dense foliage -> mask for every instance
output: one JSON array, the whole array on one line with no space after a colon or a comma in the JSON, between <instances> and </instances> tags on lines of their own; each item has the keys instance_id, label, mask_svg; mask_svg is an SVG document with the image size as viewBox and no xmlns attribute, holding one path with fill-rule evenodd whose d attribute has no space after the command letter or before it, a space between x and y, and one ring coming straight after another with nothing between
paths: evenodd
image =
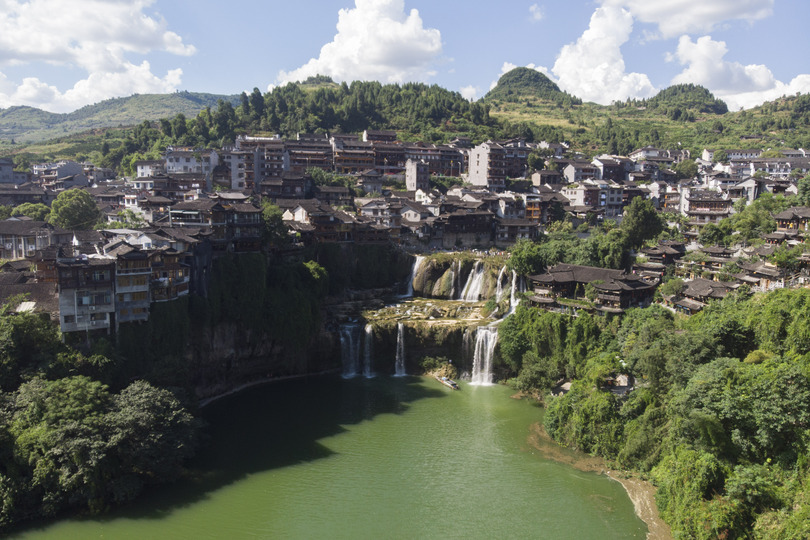
<instances>
[{"instance_id":1,"label":"dense foliage","mask_svg":"<svg viewBox=\"0 0 810 540\"><path fill-rule=\"evenodd\" d=\"M534 69L519 67L511 70L500 77L496 86L486 94L485 100L493 100L498 99L508 101L518 100L530 96L540 98L565 106L569 106L583 103L579 99L561 91L559 87L545 75Z\"/></svg>"},{"instance_id":2,"label":"dense foliage","mask_svg":"<svg viewBox=\"0 0 810 540\"><path fill-rule=\"evenodd\" d=\"M101 354L85 355L61 343L56 328L48 321L32 314L13 314L6 310L0 317L0 489L0 530L20 521L54 515L69 508L94 513L135 497L147 484L170 481L182 472L182 463L195 451L197 423L171 392L140 380L113 388L104 383L118 379L116 362Z\"/></svg>"},{"instance_id":3,"label":"dense foliage","mask_svg":"<svg viewBox=\"0 0 810 540\"><path fill-rule=\"evenodd\" d=\"M59 193L51 205L50 212L47 217L49 222L64 229L77 229L82 230L91 229L98 223L102 216L101 212L93 197L88 191L80 189L69 189Z\"/></svg>"},{"instance_id":4,"label":"dense foliage","mask_svg":"<svg viewBox=\"0 0 810 540\"><path fill-rule=\"evenodd\" d=\"M517 375L513 383L523 390L549 389L563 377L573 378L571 390L561 397L549 397L545 425L550 435L563 444L608 458L620 466L646 473L658 486L657 506L677 537L699 538L805 538L810 536L809 509L806 492L810 479L810 332L806 318L810 307L810 290L782 290L768 294L750 295L744 291L717 302L691 318L681 318L658 306L630 311L620 320L583 314L576 318L522 307L499 327L500 353L504 365ZM610 391L611 380L619 372L636 377L636 389L626 397Z\"/></svg>"},{"instance_id":5,"label":"dense foliage","mask_svg":"<svg viewBox=\"0 0 810 540\"><path fill-rule=\"evenodd\" d=\"M642 102L650 109L663 109L675 120L679 119L684 113L692 110L702 113L710 113L722 115L728 112L728 108L724 101L717 98L708 90L702 86L691 84L675 84L661 91L657 95Z\"/></svg>"},{"instance_id":6,"label":"dense foliage","mask_svg":"<svg viewBox=\"0 0 810 540\"><path fill-rule=\"evenodd\" d=\"M229 97L177 93L166 96L136 96L97 104L99 114L116 121L94 125L118 126L71 135L68 127L45 145L12 143L8 140L0 141L0 155L13 155L16 170L26 170L32 162L64 158L93 161L97 165L118 169L118 173L131 174L134 160L157 159L169 144L219 148L232 144L235 134L278 134L291 139L301 132L361 132L365 129L394 129L404 141L446 142L458 135L470 137L473 142L521 137L529 141L569 142L572 149L589 156L605 153L625 155L642 146L689 149L695 157L703 148L724 149L750 147L772 148L776 157L780 147L805 148L810 144L810 96L786 96L750 110L726 113L725 104L697 85L676 85L647 100L629 100L606 106L583 102L574 96L559 91L551 81L535 70L520 67L504 75L487 97L475 102L466 101L459 93L424 84L386 85L374 82L333 83L328 77L313 77L302 83L288 84L263 94L257 87L250 93ZM48 125L50 113L22 108L0 111L0 125L5 114L15 126ZM683 177L691 177L692 169L684 164L677 173ZM148 100L158 100L160 105L147 114ZM30 122L21 117L28 111L33 117ZM140 116L130 114L134 110L144 111Z\"/></svg>"}]
</instances>

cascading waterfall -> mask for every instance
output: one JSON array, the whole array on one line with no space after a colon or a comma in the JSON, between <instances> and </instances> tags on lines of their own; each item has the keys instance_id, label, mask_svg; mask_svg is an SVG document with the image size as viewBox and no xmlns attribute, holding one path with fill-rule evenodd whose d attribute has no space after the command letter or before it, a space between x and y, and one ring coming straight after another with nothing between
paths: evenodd
<instances>
[{"instance_id":1,"label":"cascading waterfall","mask_svg":"<svg viewBox=\"0 0 810 540\"><path fill-rule=\"evenodd\" d=\"M468 327L464 331L462 337L462 351L461 355L462 365L466 365L470 361L471 361L474 355L475 337L475 329Z\"/></svg>"},{"instance_id":2,"label":"cascading waterfall","mask_svg":"<svg viewBox=\"0 0 810 540\"><path fill-rule=\"evenodd\" d=\"M471 381L471 385L491 385L493 377L492 370L493 358L498 336L497 327L491 326L482 326L477 329Z\"/></svg>"},{"instance_id":3,"label":"cascading waterfall","mask_svg":"<svg viewBox=\"0 0 810 540\"><path fill-rule=\"evenodd\" d=\"M451 274L451 278L450 280L452 285L451 290L449 297L449 300L454 300L456 295L456 277L457 273L456 273L455 268L456 264L453 262L450 269Z\"/></svg>"},{"instance_id":4,"label":"cascading waterfall","mask_svg":"<svg viewBox=\"0 0 810 540\"><path fill-rule=\"evenodd\" d=\"M460 299L466 302L475 302L479 300L484 279L485 273L485 268L483 262L479 260L475 262L475 263L468 277Z\"/></svg>"},{"instance_id":5,"label":"cascading waterfall","mask_svg":"<svg viewBox=\"0 0 810 540\"><path fill-rule=\"evenodd\" d=\"M395 376L406 376L405 359L404 327L403 322L399 322L397 332L396 358L395 359Z\"/></svg>"},{"instance_id":6,"label":"cascading waterfall","mask_svg":"<svg viewBox=\"0 0 810 540\"><path fill-rule=\"evenodd\" d=\"M354 323L340 326L341 359L342 361L342 376L345 378L351 378L356 376L359 368L360 352L360 345L361 345L359 333L360 327Z\"/></svg>"},{"instance_id":7,"label":"cascading waterfall","mask_svg":"<svg viewBox=\"0 0 810 540\"><path fill-rule=\"evenodd\" d=\"M406 292L403 298L413 297L414 293L413 284L414 280L416 277L421 266L425 259L425 257L418 254L415 258L412 268L411 273L408 279Z\"/></svg>"},{"instance_id":8,"label":"cascading waterfall","mask_svg":"<svg viewBox=\"0 0 810 540\"><path fill-rule=\"evenodd\" d=\"M516 298L516 292L518 280L517 272L513 269L512 274L511 288L510 295L510 308L504 318L505 318L512 314L516 310L518 302Z\"/></svg>"},{"instance_id":9,"label":"cascading waterfall","mask_svg":"<svg viewBox=\"0 0 810 540\"><path fill-rule=\"evenodd\" d=\"M373 342L374 336L373 327L370 323L365 326L364 349L363 375L367 378L372 378L374 375L372 364Z\"/></svg>"},{"instance_id":10,"label":"cascading waterfall","mask_svg":"<svg viewBox=\"0 0 810 540\"><path fill-rule=\"evenodd\" d=\"M501 302L503 294L503 285L502 280L505 273L507 269L504 265L499 272L497 279L496 286L496 302L499 303Z\"/></svg>"}]
</instances>

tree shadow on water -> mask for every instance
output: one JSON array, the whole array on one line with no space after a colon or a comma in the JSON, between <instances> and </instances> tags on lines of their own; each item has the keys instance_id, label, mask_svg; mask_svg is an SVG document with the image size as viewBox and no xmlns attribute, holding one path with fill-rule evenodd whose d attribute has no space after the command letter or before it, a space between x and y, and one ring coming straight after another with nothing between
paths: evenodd
<instances>
[{"instance_id":1,"label":"tree shadow on water","mask_svg":"<svg viewBox=\"0 0 810 540\"><path fill-rule=\"evenodd\" d=\"M190 463L188 475L175 484L153 487L144 492L136 502L103 515L79 518L103 522L118 519L160 519L178 509L190 506L206 499L216 490L238 482L252 474L332 457L336 453L319 441L346 431L346 426L355 425L384 414L403 414L416 400L447 396L446 392L423 386L417 377L357 379L345 380L334 377L314 378L274 382L251 388L211 403L200 414L208 424L204 430L204 439L196 458Z\"/></svg>"}]
</instances>

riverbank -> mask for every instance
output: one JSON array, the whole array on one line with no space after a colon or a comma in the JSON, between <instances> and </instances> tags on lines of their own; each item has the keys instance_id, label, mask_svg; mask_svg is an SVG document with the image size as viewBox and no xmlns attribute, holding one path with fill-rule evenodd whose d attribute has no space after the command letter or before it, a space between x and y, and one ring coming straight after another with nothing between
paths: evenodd
<instances>
[{"instance_id":1,"label":"riverbank","mask_svg":"<svg viewBox=\"0 0 810 540\"><path fill-rule=\"evenodd\" d=\"M610 469L602 458L575 453L559 445L551 439L541 424L535 422L532 426L528 441L529 445L541 453L544 458L569 465L581 471L603 474L618 482L623 486L634 506L636 514L648 527L647 540L673 540L670 528L660 517L655 502L655 496L656 488L648 482L636 477L625 471L615 471Z\"/></svg>"}]
</instances>

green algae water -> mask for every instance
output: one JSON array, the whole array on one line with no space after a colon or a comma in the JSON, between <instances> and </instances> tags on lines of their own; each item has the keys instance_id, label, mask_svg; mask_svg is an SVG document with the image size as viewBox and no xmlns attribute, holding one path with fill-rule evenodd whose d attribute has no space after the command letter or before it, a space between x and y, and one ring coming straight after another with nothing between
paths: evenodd
<instances>
[{"instance_id":1,"label":"green algae water","mask_svg":"<svg viewBox=\"0 0 810 540\"><path fill-rule=\"evenodd\" d=\"M527 442L531 425L542 419L542 410L530 402L510 399L510 389L499 386L474 386L461 382L461 391L453 391L426 377L388 377L344 379L328 377L277 382L251 388L213 403L203 411L208 440L191 466L191 479L149 491L135 503L100 517L68 519L18 532L22 538L95 539L301 538L305 539L538 538L607 539L644 538L647 530L620 484L602 476L543 459Z\"/></svg>"}]
</instances>

